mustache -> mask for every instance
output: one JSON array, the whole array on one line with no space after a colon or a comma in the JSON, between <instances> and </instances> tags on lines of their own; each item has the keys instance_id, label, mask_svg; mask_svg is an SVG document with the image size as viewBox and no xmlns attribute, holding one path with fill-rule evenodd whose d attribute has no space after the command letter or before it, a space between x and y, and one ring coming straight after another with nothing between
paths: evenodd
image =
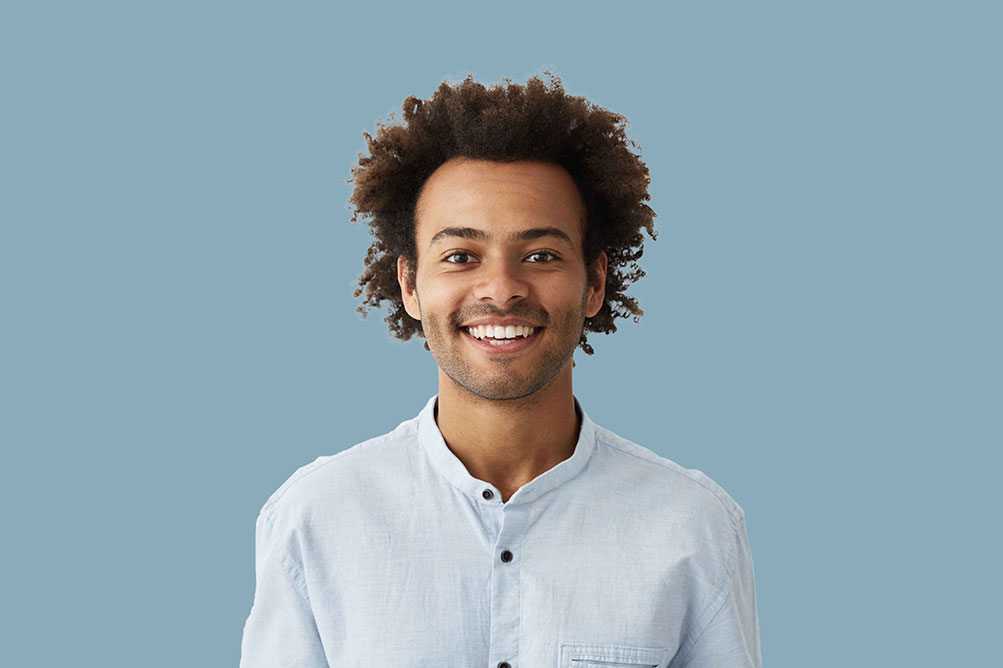
<instances>
[{"instance_id":1,"label":"mustache","mask_svg":"<svg viewBox=\"0 0 1003 668\"><path fill-rule=\"evenodd\" d=\"M512 309L514 310L504 311L493 309L481 309L457 315L453 320L453 325L458 328L464 322L479 318L503 318L510 317L523 319L538 323L540 327L545 327L549 325L549 318L545 313L541 313L531 309L524 308Z\"/></svg>"}]
</instances>

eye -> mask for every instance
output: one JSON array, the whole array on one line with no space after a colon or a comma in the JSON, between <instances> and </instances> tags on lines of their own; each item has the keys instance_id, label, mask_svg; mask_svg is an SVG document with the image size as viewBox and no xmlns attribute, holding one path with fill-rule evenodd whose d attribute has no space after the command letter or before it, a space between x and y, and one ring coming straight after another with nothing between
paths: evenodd
<instances>
[{"instance_id":1,"label":"eye","mask_svg":"<svg viewBox=\"0 0 1003 668\"><path fill-rule=\"evenodd\" d=\"M467 261L457 262L453 262L449 259L457 256L466 257L470 257L471 254L466 252L461 252L457 251L459 252L454 252L445 257L443 260L455 264L463 264L470 263Z\"/></svg>"},{"instance_id":2,"label":"eye","mask_svg":"<svg viewBox=\"0 0 1003 668\"><path fill-rule=\"evenodd\" d=\"M554 259L558 259L558 256L556 254L549 251L537 251L533 253L528 257L532 257L541 255L550 256ZM536 263L548 263L554 260L549 260L545 262L533 262Z\"/></svg>"}]
</instances>

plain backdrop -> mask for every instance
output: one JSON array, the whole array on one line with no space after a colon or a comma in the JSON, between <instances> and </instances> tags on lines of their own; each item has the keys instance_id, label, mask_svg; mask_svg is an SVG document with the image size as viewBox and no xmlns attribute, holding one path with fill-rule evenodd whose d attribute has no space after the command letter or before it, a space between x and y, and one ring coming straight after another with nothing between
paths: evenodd
<instances>
[{"instance_id":1,"label":"plain backdrop","mask_svg":"<svg viewBox=\"0 0 1003 668\"><path fill-rule=\"evenodd\" d=\"M370 133L412 94L428 98L442 81L519 82L550 68L569 92L625 115L649 171L658 240L646 239L642 279L629 289L646 313L609 336L591 334L594 356L576 352L575 393L596 423L718 481L745 510L756 570L763 656L767 666L977 666L998 659L1000 576L1001 320L1001 12L998 2L834 2L495 3L11 2L0 8L0 360L3 528L0 663L9 666L234 666L254 591L254 520L265 499L298 467L391 429L414 416L437 389L435 362L419 340L392 340L380 310L362 320L352 294L371 235L348 218L349 172Z\"/></svg>"}]
</instances>

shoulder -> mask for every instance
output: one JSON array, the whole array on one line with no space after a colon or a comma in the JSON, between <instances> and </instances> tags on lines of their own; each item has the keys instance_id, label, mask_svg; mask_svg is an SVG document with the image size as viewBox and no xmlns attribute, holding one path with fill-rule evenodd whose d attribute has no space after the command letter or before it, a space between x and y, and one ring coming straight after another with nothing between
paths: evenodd
<instances>
[{"instance_id":1,"label":"shoulder","mask_svg":"<svg viewBox=\"0 0 1003 668\"><path fill-rule=\"evenodd\" d=\"M597 426L594 475L598 478L604 503L616 509L615 516L639 518L644 541L653 554L663 555L672 568L680 569L710 588L710 592L721 592L731 579L746 548L744 510L720 485L700 470L687 468L607 429Z\"/></svg>"},{"instance_id":2,"label":"shoulder","mask_svg":"<svg viewBox=\"0 0 1003 668\"><path fill-rule=\"evenodd\" d=\"M272 524L284 524L289 528L324 517L329 519L331 513L344 505L344 501L361 496L352 492L370 490L378 478L391 478L398 475L397 468L406 466L407 448L417 437L417 418L402 422L391 431L355 444L334 454L321 456L294 471L268 498L260 510L259 520Z\"/></svg>"},{"instance_id":3,"label":"shoulder","mask_svg":"<svg viewBox=\"0 0 1003 668\"><path fill-rule=\"evenodd\" d=\"M628 500L641 512L635 514L646 518L649 542L658 548L666 550L682 550L698 556L719 573L726 574L731 570L738 555L744 530L744 510L720 485L700 470L687 468L607 429L596 427L596 475L600 477L604 494Z\"/></svg>"},{"instance_id":4,"label":"shoulder","mask_svg":"<svg viewBox=\"0 0 1003 668\"><path fill-rule=\"evenodd\" d=\"M722 487L699 469L684 467L672 460L657 454L648 448L622 437L608 429L596 426L597 448L604 446L607 453L612 453L630 463L635 468L646 473L667 492L695 504L701 505L737 521L744 518L744 510Z\"/></svg>"}]
</instances>

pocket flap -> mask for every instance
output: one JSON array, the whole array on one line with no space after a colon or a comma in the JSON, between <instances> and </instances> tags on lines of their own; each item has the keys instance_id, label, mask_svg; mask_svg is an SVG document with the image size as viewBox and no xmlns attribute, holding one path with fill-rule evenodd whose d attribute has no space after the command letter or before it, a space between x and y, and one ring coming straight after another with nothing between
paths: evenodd
<instances>
[{"instance_id":1,"label":"pocket flap","mask_svg":"<svg viewBox=\"0 0 1003 668\"><path fill-rule=\"evenodd\" d=\"M586 668L590 666L609 668L615 667L626 668L661 668L668 653L668 648L655 648L620 645L582 643L576 644L565 644L560 645L560 668Z\"/></svg>"}]
</instances>

